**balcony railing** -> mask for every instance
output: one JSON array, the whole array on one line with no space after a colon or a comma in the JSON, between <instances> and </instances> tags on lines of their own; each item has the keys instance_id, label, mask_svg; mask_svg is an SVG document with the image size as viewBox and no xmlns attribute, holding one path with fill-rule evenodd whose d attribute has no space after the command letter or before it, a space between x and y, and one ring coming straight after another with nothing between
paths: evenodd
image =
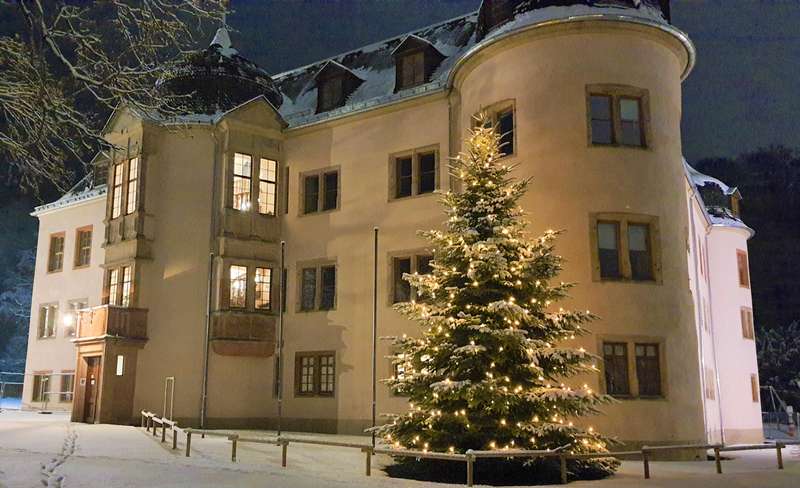
<instances>
[{"instance_id":1,"label":"balcony railing","mask_svg":"<svg viewBox=\"0 0 800 488\"><path fill-rule=\"evenodd\" d=\"M104 305L79 311L77 339L85 338L111 336L135 339L147 339L147 309L131 308L108 305Z\"/></svg>"}]
</instances>

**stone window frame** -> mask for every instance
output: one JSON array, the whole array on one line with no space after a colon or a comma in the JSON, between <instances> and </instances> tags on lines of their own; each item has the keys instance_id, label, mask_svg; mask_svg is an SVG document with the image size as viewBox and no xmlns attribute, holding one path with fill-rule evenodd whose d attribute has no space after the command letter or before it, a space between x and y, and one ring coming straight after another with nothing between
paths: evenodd
<instances>
[{"instance_id":1,"label":"stone window frame","mask_svg":"<svg viewBox=\"0 0 800 488\"><path fill-rule=\"evenodd\" d=\"M254 267L253 272L254 307L256 310L269 311L273 310L273 290L275 279L274 274L274 270L272 266L258 265ZM267 270L268 281L266 282L267 286L266 294L267 296L267 301L266 306L258 307L259 295L259 287L258 274L260 269Z\"/></svg>"},{"instance_id":2,"label":"stone window frame","mask_svg":"<svg viewBox=\"0 0 800 488\"><path fill-rule=\"evenodd\" d=\"M510 110L512 114L512 152L508 154L501 154L499 159L512 158L518 155L518 133L517 120L516 99L512 98L498 101L481 108L473 117L471 121L472 129L477 126L477 117L479 113L484 112L489 118L495 128L499 120L499 115L509 111Z\"/></svg>"},{"instance_id":3,"label":"stone window frame","mask_svg":"<svg viewBox=\"0 0 800 488\"><path fill-rule=\"evenodd\" d=\"M302 172L299 175L298 198L298 216L301 217L324 214L339 211L341 207L342 181L341 174L341 166L336 165ZM305 181L307 177L313 177L315 176L319 178L319 188L317 200L317 210L309 212L305 212ZM324 180L326 175L331 173L337 173L337 199L335 208L323 210L325 191Z\"/></svg>"},{"instance_id":4,"label":"stone window frame","mask_svg":"<svg viewBox=\"0 0 800 488\"><path fill-rule=\"evenodd\" d=\"M387 265L388 263L387 273L386 288L387 292L386 296L387 304L390 307L398 303L403 303L394 301L395 295L395 278L394 274L395 270L394 264L396 259L411 258L411 273L417 272L419 268L419 258L428 256L434 259L434 254L432 250L422 247L410 249L394 251L387 253ZM412 285L411 290L410 300L417 300L416 291Z\"/></svg>"},{"instance_id":5,"label":"stone window frame","mask_svg":"<svg viewBox=\"0 0 800 488\"><path fill-rule=\"evenodd\" d=\"M126 168L125 160L112 162L111 167L109 183L109 216L111 220L120 218L124 216ZM117 178L117 172L119 169L119 178Z\"/></svg>"},{"instance_id":6,"label":"stone window frame","mask_svg":"<svg viewBox=\"0 0 800 488\"><path fill-rule=\"evenodd\" d=\"M55 339L57 337L59 328L58 323L60 307L59 301L40 303L38 307L37 326L37 332L36 336L37 340ZM52 331L48 334L47 320L52 309L55 316L52 322Z\"/></svg>"},{"instance_id":7,"label":"stone window frame","mask_svg":"<svg viewBox=\"0 0 800 488\"><path fill-rule=\"evenodd\" d=\"M58 398L60 403L70 403L74 400L75 377L75 369L70 369L68 370L61 370L60 379L60 385ZM67 378L70 378L70 393L65 393L69 390L64 389L68 386L64 383L67 383Z\"/></svg>"},{"instance_id":8,"label":"stone window frame","mask_svg":"<svg viewBox=\"0 0 800 488\"><path fill-rule=\"evenodd\" d=\"M742 329L742 335L743 339L750 340L755 340L754 324L754 319L753 312L752 308L743 306L740 309L740 317Z\"/></svg>"},{"instance_id":9,"label":"stone window frame","mask_svg":"<svg viewBox=\"0 0 800 488\"><path fill-rule=\"evenodd\" d=\"M129 215L134 213L138 210L139 200L139 185L141 166L141 161L139 156L135 156L128 159L126 164L125 173L126 196L125 198L123 215Z\"/></svg>"},{"instance_id":10,"label":"stone window frame","mask_svg":"<svg viewBox=\"0 0 800 488\"><path fill-rule=\"evenodd\" d=\"M737 270L739 287L742 288L750 289L751 285L751 282L749 266L749 260L747 251L740 249L736 249L737 265Z\"/></svg>"},{"instance_id":11,"label":"stone window frame","mask_svg":"<svg viewBox=\"0 0 800 488\"><path fill-rule=\"evenodd\" d=\"M230 162L230 185L231 190L230 205L231 209L238 212L250 212L253 208L253 176L255 173L255 162L257 159L251 153L237 151L233 151ZM246 204L246 208L236 208L236 183L237 179L246 180L247 190L247 201L242 205ZM249 174L238 174L236 171L236 159L239 155L249 158Z\"/></svg>"},{"instance_id":12,"label":"stone window frame","mask_svg":"<svg viewBox=\"0 0 800 488\"><path fill-rule=\"evenodd\" d=\"M335 351L328 350L326 351L301 351L295 352L294 369L294 396L303 398L316 397L331 398L336 396L337 384L337 360ZM321 386L321 358L333 357L333 387L332 391L322 391ZM302 371L301 362L303 358L314 358L312 385L312 392L301 392L301 381Z\"/></svg>"},{"instance_id":13,"label":"stone window frame","mask_svg":"<svg viewBox=\"0 0 800 488\"><path fill-rule=\"evenodd\" d=\"M276 282L276 270L280 268L274 260L262 259L234 258L222 258L215 266L215 273L217 277L217 310L244 313L274 314L279 313L275 305L276 301L275 293L280 284ZM246 268L246 302L244 307L231 307L230 302L230 266L241 266ZM256 268L265 268L271 270L270 295L270 308L256 308L255 303L255 282Z\"/></svg>"},{"instance_id":14,"label":"stone window frame","mask_svg":"<svg viewBox=\"0 0 800 488\"><path fill-rule=\"evenodd\" d=\"M48 256L47 263L47 271L49 274L62 272L64 267L64 260L66 248L66 233L63 231L49 234ZM57 240L60 240L60 251L56 251L54 245ZM56 262L56 258L58 255L58 262Z\"/></svg>"},{"instance_id":15,"label":"stone window frame","mask_svg":"<svg viewBox=\"0 0 800 488\"><path fill-rule=\"evenodd\" d=\"M33 372L31 402L34 403L44 403L48 398L48 394L52 380L53 374L53 370L44 370L42 371L37 371ZM46 378L46 389L41 387L42 378Z\"/></svg>"},{"instance_id":16,"label":"stone window frame","mask_svg":"<svg viewBox=\"0 0 800 488\"><path fill-rule=\"evenodd\" d=\"M284 204L279 197L279 193L284 190L288 196L288 179L284 179L287 183L282 183L283 171L288 172L288 167L282 165L281 159L276 151L265 150L257 151L232 150L226 158L227 166L224 170L226 195L224 199L224 207L233 211L243 213L248 213L266 218L275 218L281 211L281 206L285 211L288 206L288 201ZM234 207L234 180L238 177L244 178L244 176L234 174L235 158L237 154L250 157L249 194L249 209L241 210ZM274 214L260 212L261 182L275 184L275 197L274 206L275 210ZM275 182L261 180L261 163L267 160L276 162Z\"/></svg>"},{"instance_id":17,"label":"stone window frame","mask_svg":"<svg viewBox=\"0 0 800 488\"><path fill-rule=\"evenodd\" d=\"M437 143L406 150L400 151L389 154L388 161L388 202L404 201L409 199L434 195L437 191L441 189L441 158L440 145ZM419 193L420 173L420 155L434 153L435 161L435 171L434 190L430 192ZM410 157L412 161L411 195L401 196L397 196L397 160Z\"/></svg>"},{"instance_id":18,"label":"stone window frame","mask_svg":"<svg viewBox=\"0 0 800 488\"><path fill-rule=\"evenodd\" d=\"M129 261L106 266L103 287L103 304L117 307L130 308L134 308L136 293L136 267L134 261ZM126 268L130 269L130 278L127 299L127 304L125 298L125 283L124 276ZM117 271L117 280L115 288L114 286L115 294L114 303L112 303L111 294L112 285L111 279L113 271Z\"/></svg>"},{"instance_id":19,"label":"stone window frame","mask_svg":"<svg viewBox=\"0 0 800 488\"><path fill-rule=\"evenodd\" d=\"M296 265L296 288L295 313L302 313L327 312L335 311L338 306L338 291L340 284L340 276L338 264L336 258L322 258L313 260L299 261ZM321 308L322 292L322 268L333 267L335 274L334 295L333 306L330 308ZM303 309L303 281L302 277L304 269L315 269L315 284L314 307L310 309Z\"/></svg>"},{"instance_id":20,"label":"stone window frame","mask_svg":"<svg viewBox=\"0 0 800 488\"><path fill-rule=\"evenodd\" d=\"M226 286L227 294L226 292L228 309L233 310L246 310L250 301L249 299L250 283L250 271L247 265L236 262L232 262L225 265L227 288ZM234 267L244 269L244 303L240 305L233 305L233 281L231 278L231 274Z\"/></svg>"},{"instance_id":21,"label":"stone window frame","mask_svg":"<svg viewBox=\"0 0 800 488\"><path fill-rule=\"evenodd\" d=\"M653 145L651 122L650 94L648 89L628 85L599 83L597 84L588 84L585 88L587 140L588 147L625 148L643 150L651 150ZM592 127L591 99L593 95L611 97L612 101L611 111L612 123L612 142L608 144L593 142ZM642 145L631 145L619 143L619 138L622 131L619 104L620 98L631 98L639 100L641 140Z\"/></svg>"},{"instance_id":22,"label":"stone window frame","mask_svg":"<svg viewBox=\"0 0 800 488\"><path fill-rule=\"evenodd\" d=\"M595 212L589 214L589 226L592 273L592 281L597 282L652 284L663 285L660 238L660 228L659 217L650 215L630 213L610 212ZM649 280L636 280L632 279L627 229L629 223L648 226L651 264L653 278ZM621 278L601 278L598 242L598 226L599 222L614 222L619 224L618 248Z\"/></svg>"},{"instance_id":23,"label":"stone window frame","mask_svg":"<svg viewBox=\"0 0 800 488\"><path fill-rule=\"evenodd\" d=\"M599 361L599 393L607 394L603 356L603 345L608 342L615 343L624 343L627 348L627 368L629 391L629 395L614 395L614 399L628 400L666 401L670 398L668 384L669 375L666 358L668 354L665 337L636 335L598 334L596 338ZM660 396L640 395L636 361L636 345L658 345L658 360L660 380Z\"/></svg>"},{"instance_id":24,"label":"stone window frame","mask_svg":"<svg viewBox=\"0 0 800 488\"><path fill-rule=\"evenodd\" d=\"M758 377L756 373L750 373L750 382L752 399L753 403L760 403L760 389Z\"/></svg>"},{"instance_id":25,"label":"stone window frame","mask_svg":"<svg viewBox=\"0 0 800 488\"><path fill-rule=\"evenodd\" d=\"M75 249L73 264L73 269L81 269L89 267L91 264L93 233L93 225L87 225L75 229L75 240L74 251ZM81 263L82 252L85 248L81 247L81 239L82 235L88 233L89 235L88 255L85 263Z\"/></svg>"}]
</instances>

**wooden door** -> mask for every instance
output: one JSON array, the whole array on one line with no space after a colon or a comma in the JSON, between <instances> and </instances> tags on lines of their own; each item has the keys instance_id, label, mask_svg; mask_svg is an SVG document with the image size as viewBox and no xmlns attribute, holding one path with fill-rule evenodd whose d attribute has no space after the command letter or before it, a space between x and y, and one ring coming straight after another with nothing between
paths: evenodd
<instances>
[{"instance_id":1,"label":"wooden door","mask_svg":"<svg viewBox=\"0 0 800 488\"><path fill-rule=\"evenodd\" d=\"M84 404L84 410L83 421L87 423L95 423L96 417L97 391L99 386L100 368L100 356L85 357L86 365L86 376Z\"/></svg>"}]
</instances>

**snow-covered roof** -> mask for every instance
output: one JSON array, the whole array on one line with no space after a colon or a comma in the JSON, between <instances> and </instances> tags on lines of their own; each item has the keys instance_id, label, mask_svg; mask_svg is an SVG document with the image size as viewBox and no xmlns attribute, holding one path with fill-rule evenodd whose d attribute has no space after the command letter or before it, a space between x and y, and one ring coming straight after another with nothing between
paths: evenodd
<instances>
[{"instance_id":1,"label":"snow-covered roof","mask_svg":"<svg viewBox=\"0 0 800 488\"><path fill-rule=\"evenodd\" d=\"M106 194L107 189L105 184L97 184L94 180L94 174L90 172L76 184L67 192L56 201L36 207L31 214L33 216L38 216L53 210L71 206L101 197Z\"/></svg>"},{"instance_id":2,"label":"snow-covered roof","mask_svg":"<svg viewBox=\"0 0 800 488\"><path fill-rule=\"evenodd\" d=\"M272 77L283 97L280 112L290 127L299 127L442 90L447 88L452 72L459 61L486 45L513 31L530 28L556 20L578 20L600 18L612 18L658 25L679 32L671 27L661 10L659 0L589 0L573 0L572 5L563 5L571 2L544 0L525 0L518 4L511 19L486 33L483 37L478 36L479 10L328 58L314 63L277 74ZM396 49L409 38L418 39L433 46L444 58L426 83L410 89L395 92L395 64L393 55ZM349 96L343 106L327 112L317 113L317 86L310 82L323 66L331 61L342 65L364 81Z\"/></svg>"},{"instance_id":3,"label":"snow-covered roof","mask_svg":"<svg viewBox=\"0 0 800 488\"><path fill-rule=\"evenodd\" d=\"M738 190L734 187L731 187L720 180L711 176L703 174L691 166L684 157L683 162L686 175L688 181L695 189L694 193L700 203L707 220L712 226L730 227L744 229L754 236L754 231L748 226L732 211L730 207L717 202L705 201L711 195L722 195L728 198L728 203L734 194L738 194ZM706 199L702 194L706 193Z\"/></svg>"}]
</instances>

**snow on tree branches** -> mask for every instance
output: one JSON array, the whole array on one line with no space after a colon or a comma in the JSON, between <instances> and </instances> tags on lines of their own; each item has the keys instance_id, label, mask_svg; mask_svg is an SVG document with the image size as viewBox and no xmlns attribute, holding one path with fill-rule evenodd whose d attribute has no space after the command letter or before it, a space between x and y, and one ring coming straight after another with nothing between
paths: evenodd
<instances>
[{"instance_id":1,"label":"snow on tree branches","mask_svg":"<svg viewBox=\"0 0 800 488\"><path fill-rule=\"evenodd\" d=\"M569 343L587 332L583 326L595 317L588 311L568 311L555 305L565 296L572 285L555 281L561 269L561 258L554 253L554 242L559 232L548 231L536 239L526 235L522 208L518 205L530 182L513 180L510 168L499 159L500 136L481 119L466 141L465 149L452 163L452 173L462 181L463 192L448 192L441 198L447 214L446 229L422 232L435 250L431 273L404 276L417 291L417 300L396 305L399 311L421 325L421 336L396 338L393 361L398 373L386 381L395 393L408 396L409 411L392 417L392 422L377 428L384 441L398 448L448 452L503 449L563 449L577 453L605 453L608 440L591 428L584 430L575 424L581 417L598 412L597 406L611 401L610 397L595 392L586 384L572 384L569 380L582 373L596 374L596 356ZM577 477L609 475L619 463L611 459L570 461L570 472Z\"/></svg>"}]
</instances>

